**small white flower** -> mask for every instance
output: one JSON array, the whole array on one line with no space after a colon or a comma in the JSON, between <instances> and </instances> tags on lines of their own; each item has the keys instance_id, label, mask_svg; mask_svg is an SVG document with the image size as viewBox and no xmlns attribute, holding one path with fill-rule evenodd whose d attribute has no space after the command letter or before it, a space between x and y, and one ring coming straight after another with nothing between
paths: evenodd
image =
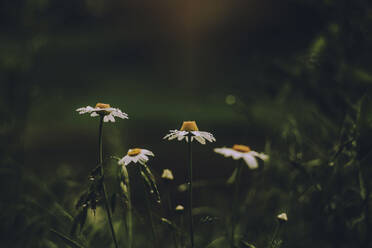
<instances>
[{"instance_id":1,"label":"small white flower","mask_svg":"<svg viewBox=\"0 0 372 248\"><path fill-rule=\"evenodd\" d=\"M269 158L267 154L261 153L257 153L256 151L252 151L249 146L241 145L235 145L231 148L224 147L222 148L215 148L214 150L215 152L223 155L226 157L232 157L234 160L243 159L250 169L255 169L259 166L258 165L256 158L257 157L265 161Z\"/></svg>"},{"instance_id":2,"label":"small white flower","mask_svg":"<svg viewBox=\"0 0 372 248\"><path fill-rule=\"evenodd\" d=\"M97 103L95 107L94 108L90 106L79 108L75 110L79 112L79 114L82 114L89 113L91 117L94 117L102 115L104 116L103 121L106 122L115 122L115 118L113 117L118 117L124 119L128 119L128 115L117 108L113 108L108 104L101 103Z\"/></svg>"},{"instance_id":3,"label":"small white flower","mask_svg":"<svg viewBox=\"0 0 372 248\"><path fill-rule=\"evenodd\" d=\"M198 128L195 121L184 121L180 130L170 130L170 133L166 135L166 136L162 138L165 139L172 140L177 138L178 141L185 139L187 143L189 134L191 137L191 142L192 142L194 138L200 143L202 144L206 144L205 140L209 141L210 142L216 141L216 140L212 134L207 132L201 131L200 132Z\"/></svg>"},{"instance_id":4,"label":"small white flower","mask_svg":"<svg viewBox=\"0 0 372 248\"><path fill-rule=\"evenodd\" d=\"M280 222L281 221L287 222L288 221L287 214L286 213L282 213L278 215L277 214L277 218Z\"/></svg>"},{"instance_id":5,"label":"small white flower","mask_svg":"<svg viewBox=\"0 0 372 248\"><path fill-rule=\"evenodd\" d=\"M172 171L168 169L164 169L162 174L161 177L161 178L169 180L174 180L174 177Z\"/></svg>"},{"instance_id":6,"label":"small white flower","mask_svg":"<svg viewBox=\"0 0 372 248\"><path fill-rule=\"evenodd\" d=\"M181 205L177 205L175 209L177 211L183 211L184 209L185 208Z\"/></svg>"},{"instance_id":7,"label":"small white flower","mask_svg":"<svg viewBox=\"0 0 372 248\"><path fill-rule=\"evenodd\" d=\"M118 162L119 165L124 165L126 166L131 162L137 163L138 162L142 164L147 164L145 163L149 160L148 156L154 156L154 155L151 151L144 149L136 148L132 148L134 149L129 149L127 155L125 156L120 160Z\"/></svg>"}]
</instances>

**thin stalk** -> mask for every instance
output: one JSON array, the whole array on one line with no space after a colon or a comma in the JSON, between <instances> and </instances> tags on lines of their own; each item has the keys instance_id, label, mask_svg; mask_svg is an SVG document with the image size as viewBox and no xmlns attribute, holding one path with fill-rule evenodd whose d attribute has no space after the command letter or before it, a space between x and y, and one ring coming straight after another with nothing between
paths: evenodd
<instances>
[{"instance_id":1,"label":"thin stalk","mask_svg":"<svg viewBox=\"0 0 372 248\"><path fill-rule=\"evenodd\" d=\"M193 179L192 160L192 147L191 136L189 133L188 138L188 146L189 164L190 164L189 169L189 211L190 231L189 229L190 233L191 248L194 248L194 236L193 217L192 213L193 201L192 203L193 197L193 189L192 185Z\"/></svg>"},{"instance_id":2,"label":"thin stalk","mask_svg":"<svg viewBox=\"0 0 372 248\"><path fill-rule=\"evenodd\" d=\"M234 248L235 246L235 227L237 216L235 213L238 212L237 208L239 197L239 186L240 176L242 171L243 165L242 167L241 163L237 162L237 171L234 184L235 187L234 192L234 196L232 208L231 223L231 248Z\"/></svg>"},{"instance_id":3,"label":"thin stalk","mask_svg":"<svg viewBox=\"0 0 372 248\"><path fill-rule=\"evenodd\" d=\"M145 179L143 179L144 187L144 195L146 203L146 205L149 216L151 227L151 229L154 241L154 247L158 247L157 234L156 236L155 225L153 220L153 216L151 210L151 204L148 198L149 196L146 190L147 185ZM139 169L142 170L142 168Z\"/></svg>"},{"instance_id":4,"label":"thin stalk","mask_svg":"<svg viewBox=\"0 0 372 248\"><path fill-rule=\"evenodd\" d=\"M133 209L131 201L131 193L129 177L129 176L127 171L125 167L125 183L127 187L127 200L128 200L127 204L127 208L128 208L125 215L126 215L126 224L128 239L128 247L131 248L132 248L133 244L133 222L132 217ZM126 166L124 165L123 165L124 167Z\"/></svg>"},{"instance_id":5,"label":"thin stalk","mask_svg":"<svg viewBox=\"0 0 372 248\"><path fill-rule=\"evenodd\" d=\"M105 207L107 214L111 231L113 240L115 244L115 247L117 248L119 247L117 242L113 226L112 222L112 218L108 200L108 197L104 182L104 179L102 182L102 188L104 199ZM99 133L99 140L98 144L99 148L99 155L98 162L100 166L100 174L102 177L104 176L103 159L102 139L103 135L103 115L100 116Z\"/></svg>"},{"instance_id":6,"label":"thin stalk","mask_svg":"<svg viewBox=\"0 0 372 248\"><path fill-rule=\"evenodd\" d=\"M277 224L271 240L269 248L273 248L274 242L281 226L281 222L279 220Z\"/></svg>"},{"instance_id":7,"label":"thin stalk","mask_svg":"<svg viewBox=\"0 0 372 248\"><path fill-rule=\"evenodd\" d=\"M166 179L165 183L167 187L166 194L167 203L168 207L168 215L172 221L174 219L173 210L171 200L171 195L170 188L171 188L169 184L170 184L170 181ZM177 236L177 232L175 229L173 232L172 230L172 234L174 245L175 248L178 248Z\"/></svg>"},{"instance_id":8,"label":"thin stalk","mask_svg":"<svg viewBox=\"0 0 372 248\"><path fill-rule=\"evenodd\" d=\"M180 226L181 228L178 234L179 234L180 242L181 247L184 248L185 246L185 238L183 230L182 226L183 228L184 226L184 216L183 212L180 216Z\"/></svg>"}]
</instances>

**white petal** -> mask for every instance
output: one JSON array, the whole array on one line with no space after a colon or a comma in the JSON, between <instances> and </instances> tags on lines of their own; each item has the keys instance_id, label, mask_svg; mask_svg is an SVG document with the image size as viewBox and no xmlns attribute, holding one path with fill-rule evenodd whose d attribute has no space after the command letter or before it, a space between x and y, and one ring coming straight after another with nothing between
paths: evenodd
<instances>
[{"instance_id":1,"label":"white petal","mask_svg":"<svg viewBox=\"0 0 372 248\"><path fill-rule=\"evenodd\" d=\"M141 152L146 155L153 156L154 156L154 153L149 150L143 149L141 149Z\"/></svg>"},{"instance_id":2,"label":"white petal","mask_svg":"<svg viewBox=\"0 0 372 248\"><path fill-rule=\"evenodd\" d=\"M116 110L112 112L112 115L123 119L128 119L128 115L125 113L124 113L119 109L114 109Z\"/></svg>"},{"instance_id":3,"label":"white petal","mask_svg":"<svg viewBox=\"0 0 372 248\"><path fill-rule=\"evenodd\" d=\"M179 137L180 136L176 133L174 134L173 134L167 138L169 139L167 140L172 140Z\"/></svg>"},{"instance_id":4,"label":"white petal","mask_svg":"<svg viewBox=\"0 0 372 248\"><path fill-rule=\"evenodd\" d=\"M254 156L251 156L253 155L247 153L247 154L244 155L243 158L246 163L250 169L256 169L258 166L258 164Z\"/></svg>"},{"instance_id":5,"label":"white petal","mask_svg":"<svg viewBox=\"0 0 372 248\"><path fill-rule=\"evenodd\" d=\"M100 115L95 112L92 112L90 116L93 117L99 116Z\"/></svg>"},{"instance_id":6,"label":"white petal","mask_svg":"<svg viewBox=\"0 0 372 248\"><path fill-rule=\"evenodd\" d=\"M126 155L123 159L125 165L128 165L131 161L131 160L130 156Z\"/></svg>"},{"instance_id":7,"label":"white petal","mask_svg":"<svg viewBox=\"0 0 372 248\"><path fill-rule=\"evenodd\" d=\"M149 160L147 156L145 155L142 154L138 155L138 162L142 164L144 164Z\"/></svg>"},{"instance_id":8,"label":"white petal","mask_svg":"<svg viewBox=\"0 0 372 248\"><path fill-rule=\"evenodd\" d=\"M206 139L210 142L216 141L213 135L210 133L202 131L199 132L199 133L201 137L202 137Z\"/></svg>"},{"instance_id":9,"label":"white petal","mask_svg":"<svg viewBox=\"0 0 372 248\"><path fill-rule=\"evenodd\" d=\"M115 122L115 120L112 114L108 114L110 115L107 115L108 120L112 122ZM106 117L106 116L105 115L105 117Z\"/></svg>"},{"instance_id":10,"label":"white petal","mask_svg":"<svg viewBox=\"0 0 372 248\"><path fill-rule=\"evenodd\" d=\"M206 143L204 138L200 136L193 136L198 142L204 145L205 143L206 145Z\"/></svg>"},{"instance_id":11,"label":"white petal","mask_svg":"<svg viewBox=\"0 0 372 248\"><path fill-rule=\"evenodd\" d=\"M260 153L256 156L258 157L264 161L265 161L269 159L269 156L263 153Z\"/></svg>"},{"instance_id":12,"label":"white petal","mask_svg":"<svg viewBox=\"0 0 372 248\"><path fill-rule=\"evenodd\" d=\"M138 154L137 156L131 156L132 161L135 163L137 163L139 158Z\"/></svg>"}]
</instances>

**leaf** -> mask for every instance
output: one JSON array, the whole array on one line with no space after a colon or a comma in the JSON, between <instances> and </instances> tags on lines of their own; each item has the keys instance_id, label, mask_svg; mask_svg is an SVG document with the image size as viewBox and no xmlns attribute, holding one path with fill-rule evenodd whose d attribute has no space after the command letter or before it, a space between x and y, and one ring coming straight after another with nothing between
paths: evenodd
<instances>
[{"instance_id":1,"label":"leaf","mask_svg":"<svg viewBox=\"0 0 372 248\"><path fill-rule=\"evenodd\" d=\"M117 194L115 193L113 193L111 199L111 207L112 213L114 213L116 206L117 198Z\"/></svg>"},{"instance_id":2,"label":"leaf","mask_svg":"<svg viewBox=\"0 0 372 248\"><path fill-rule=\"evenodd\" d=\"M72 225L70 232L70 235L73 236L75 235L77 228L80 224L80 229L81 231L85 223L87 216L87 212L88 208L86 207L82 209L74 219Z\"/></svg>"},{"instance_id":3,"label":"leaf","mask_svg":"<svg viewBox=\"0 0 372 248\"><path fill-rule=\"evenodd\" d=\"M129 174L125 165L121 166L121 171L120 169L121 175L121 180L127 185L129 185Z\"/></svg>"},{"instance_id":4,"label":"leaf","mask_svg":"<svg viewBox=\"0 0 372 248\"><path fill-rule=\"evenodd\" d=\"M230 185L234 183L236 179L238 171L238 167L236 167L231 175L228 179L226 183Z\"/></svg>"},{"instance_id":5,"label":"leaf","mask_svg":"<svg viewBox=\"0 0 372 248\"><path fill-rule=\"evenodd\" d=\"M228 247L228 243L226 237L224 236L217 238L210 243L208 244L206 248L225 247Z\"/></svg>"},{"instance_id":6,"label":"leaf","mask_svg":"<svg viewBox=\"0 0 372 248\"><path fill-rule=\"evenodd\" d=\"M173 223L173 222L168 219L164 218L161 218L161 221L162 223L167 225L169 229L170 228L172 230L178 230L178 229L177 225Z\"/></svg>"},{"instance_id":7,"label":"leaf","mask_svg":"<svg viewBox=\"0 0 372 248\"><path fill-rule=\"evenodd\" d=\"M148 180L149 179L151 190L153 190L153 194L154 192L158 203L160 203L160 194L158 190L155 178L151 171L148 167L148 166L144 164L142 165L145 170L144 172L146 172L147 176ZM142 168L141 171L143 171Z\"/></svg>"},{"instance_id":8,"label":"leaf","mask_svg":"<svg viewBox=\"0 0 372 248\"><path fill-rule=\"evenodd\" d=\"M255 246L245 241L241 240L241 243L245 246L243 247L253 248L257 248Z\"/></svg>"},{"instance_id":9,"label":"leaf","mask_svg":"<svg viewBox=\"0 0 372 248\"><path fill-rule=\"evenodd\" d=\"M141 175L146 183L149 189L151 190L152 186L150 180L144 171L140 170Z\"/></svg>"},{"instance_id":10,"label":"leaf","mask_svg":"<svg viewBox=\"0 0 372 248\"><path fill-rule=\"evenodd\" d=\"M54 204L54 208L57 213L66 218L70 221L73 221L73 217L58 203L56 201Z\"/></svg>"},{"instance_id":11,"label":"leaf","mask_svg":"<svg viewBox=\"0 0 372 248\"><path fill-rule=\"evenodd\" d=\"M88 209L87 207L83 209L81 213L80 221L79 225L80 223L80 232L81 232L86 222L87 217L87 213Z\"/></svg>"},{"instance_id":12,"label":"leaf","mask_svg":"<svg viewBox=\"0 0 372 248\"><path fill-rule=\"evenodd\" d=\"M50 229L51 232L55 234L62 239L65 243L71 247L76 248L83 248L85 247L79 244L79 243L75 241L63 234L53 229Z\"/></svg>"},{"instance_id":13,"label":"leaf","mask_svg":"<svg viewBox=\"0 0 372 248\"><path fill-rule=\"evenodd\" d=\"M359 215L359 217L352 220L351 224L351 228L354 228L355 225L361 222L365 219L365 215L363 212L360 217Z\"/></svg>"},{"instance_id":14,"label":"leaf","mask_svg":"<svg viewBox=\"0 0 372 248\"><path fill-rule=\"evenodd\" d=\"M362 172L360 168L359 170L359 176L360 192L361 197L364 201L366 198L366 190L364 182Z\"/></svg>"},{"instance_id":15,"label":"leaf","mask_svg":"<svg viewBox=\"0 0 372 248\"><path fill-rule=\"evenodd\" d=\"M308 161L304 163L305 166L312 167L316 167L322 165L322 162L324 162L320 159L315 159Z\"/></svg>"}]
</instances>

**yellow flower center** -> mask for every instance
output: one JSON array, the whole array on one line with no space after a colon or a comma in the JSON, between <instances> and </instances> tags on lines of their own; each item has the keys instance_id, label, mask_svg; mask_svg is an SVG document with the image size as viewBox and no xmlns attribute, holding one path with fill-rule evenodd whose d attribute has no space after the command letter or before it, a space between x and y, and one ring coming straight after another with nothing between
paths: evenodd
<instances>
[{"instance_id":1,"label":"yellow flower center","mask_svg":"<svg viewBox=\"0 0 372 248\"><path fill-rule=\"evenodd\" d=\"M97 103L95 107L96 108L104 109L109 108L110 108L110 104L101 103Z\"/></svg>"},{"instance_id":2,"label":"yellow flower center","mask_svg":"<svg viewBox=\"0 0 372 248\"><path fill-rule=\"evenodd\" d=\"M248 146L243 145L239 145L235 144L236 145L233 145L232 149L240 152L247 153L251 151L250 147Z\"/></svg>"},{"instance_id":3,"label":"yellow flower center","mask_svg":"<svg viewBox=\"0 0 372 248\"><path fill-rule=\"evenodd\" d=\"M199 131L198 127L197 126L195 121L184 121L180 130L181 131Z\"/></svg>"},{"instance_id":4,"label":"yellow flower center","mask_svg":"<svg viewBox=\"0 0 372 248\"><path fill-rule=\"evenodd\" d=\"M135 156L141 153L141 149L139 148L133 148L135 149L130 149L127 154L129 156Z\"/></svg>"}]
</instances>

